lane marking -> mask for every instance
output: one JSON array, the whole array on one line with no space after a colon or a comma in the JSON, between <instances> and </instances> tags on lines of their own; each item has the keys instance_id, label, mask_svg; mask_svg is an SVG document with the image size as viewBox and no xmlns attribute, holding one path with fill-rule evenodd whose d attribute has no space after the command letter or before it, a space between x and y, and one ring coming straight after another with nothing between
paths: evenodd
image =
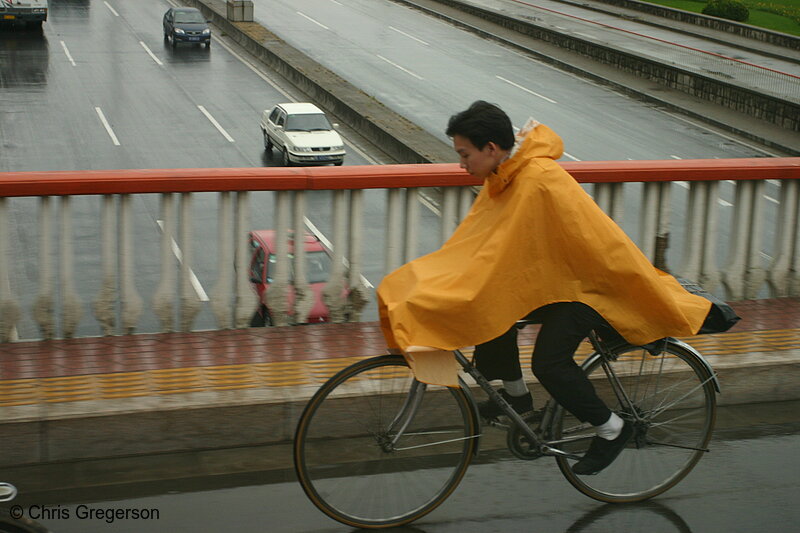
<instances>
[{"instance_id":1,"label":"lane marking","mask_svg":"<svg viewBox=\"0 0 800 533\"><path fill-rule=\"evenodd\" d=\"M118 17L120 16L118 12L106 1L104 1L104 3L109 10L113 13L113 15Z\"/></svg>"},{"instance_id":2,"label":"lane marking","mask_svg":"<svg viewBox=\"0 0 800 533\"><path fill-rule=\"evenodd\" d=\"M72 66L76 66L76 64L63 39L60 43L68 60L69 60L72 65Z\"/></svg>"},{"instance_id":3,"label":"lane marking","mask_svg":"<svg viewBox=\"0 0 800 533\"><path fill-rule=\"evenodd\" d=\"M425 78L423 78L415 73L408 70L401 66L382 56L378 54L376 54L377 57L398 69L422 81Z\"/></svg>"},{"instance_id":4,"label":"lane marking","mask_svg":"<svg viewBox=\"0 0 800 533\"><path fill-rule=\"evenodd\" d=\"M389 26L389 30L390 29L405 36L418 42L426 46L429 46L429 43L405 32L399 29L392 26Z\"/></svg>"},{"instance_id":5,"label":"lane marking","mask_svg":"<svg viewBox=\"0 0 800 533\"><path fill-rule=\"evenodd\" d=\"M143 48L144 48L147 53L159 66L163 66L163 64L161 60L156 56L154 54L151 50L143 41L139 41L139 42Z\"/></svg>"},{"instance_id":6,"label":"lane marking","mask_svg":"<svg viewBox=\"0 0 800 533\"><path fill-rule=\"evenodd\" d=\"M334 251L333 245L319 229L306 217L304 217L304 223L308 228L323 244L326 247L332 251ZM361 273L360 278L363 284L368 288L374 288L374 285ZM347 258L343 258L344 264L346 268L349 268L349 262Z\"/></svg>"},{"instance_id":7,"label":"lane marking","mask_svg":"<svg viewBox=\"0 0 800 533\"><path fill-rule=\"evenodd\" d=\"M189 268L190 281L200 301L207 302L209 298L194 272L193 269ZM182 264L182 253L180 248L174 238L170 238L171 242L171 249L179 264ZM164 224L163 220L155 220L163 234L164 230Z\"/></svg>"},{"instance_id":8,"label":"lane marking","mask_svg":"<svg viewBox=\"0 0 800 533\"><path fill-rule=\"evenodd\" d=\"M208 119L225 138L231 143L235 142L234 140L226 131L206 109L201 105L197 105L198 108Z\"/></svg>"},{"instance_id":9,"label":"lane marking","mask_svg":"<svg viewBox=\"0 0 800 533\"><path fill-rule=\"evenodd\" d=\"M496 78L515 87L547 101L551 103L556 104L557 102L545 96L535 92L509 80L498 75L497 74Z\"/></svg>"},{"instance_id":10,"label":"lane marking","mask_svg":"<svg viewBox=\"0 0 800 533\"><path fill-rule=\"evenodd\" d=\"M566 152L563 152L563 155L573 160L574 161L581 161L580 159Z\"/></svg>"},{"instance_id":11,"label":"lane marking","mask_svg":"<svg viewBox=\"0 0 800 533\"><path fill-rule=\"evenodd\" d=\"M326 30L330 30L330 28L310 17L299 11L296 11L297 14L303 17Z\"/></svg>"},{"instance_id":12,"label":"lane marking","mask_svg":"<svg viewBox=\"0 0 800 533\"><path fill-rule=\"evenodd\" d=\"M99 107L95 107L96 112L98 115L101 121L112 141L115 146L120 146L121 144L107 120L101 108Z\"/></svg>"}]
</instances>

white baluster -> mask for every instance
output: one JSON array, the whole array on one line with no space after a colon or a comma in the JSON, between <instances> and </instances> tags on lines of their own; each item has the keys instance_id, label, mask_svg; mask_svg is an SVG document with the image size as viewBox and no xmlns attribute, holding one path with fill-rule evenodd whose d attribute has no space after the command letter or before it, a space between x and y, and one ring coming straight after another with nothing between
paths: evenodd
<instances>
[{"instance_id":1,"label":"white baluster","mask_svg":"<svg viewBox=\"0 0 800 533\"><path fill-rule=\"evenodd\" d=\"M442 191L441 222L441 228L440 241L442 244L447 241L458 225L458 204L459 196L457 188L453 187L444 187Z\"/></svg>"},{"instance_id":2,"label":"white baluster","mask_svg":"<svg viewBox=\"0 0 800 533\"><path fill-rule=\"evenodd\" d=\"M63 338L72 338L83 314L83 309L75 287L73 260L74 249L72 241L72 221L70 205L71 201L71 196L62 196L61 201L61 240L60 283L63 321L62 326Z\"/></svg>"},{"instance_id":3,"label":"white baluster","mask_svg":"<svg viewBox=\"0 0 800 533\"><path fill-rule=\"evenodd\" d=\"M728 292L728 298L732 300L744 299L746 291L746 274L748 266L749 248L749 242L751 234L752 211L754 188L753 181L736 181L735 203L732 224L731 242L730 251L722 277L723 283Z\"/></svg>"},{"instance_id":4,"label":"white baluster","mask_svg":"<svg viewBox=\"0 0 800 533\"><path fill-rule=\"evenodd\" d=\"M405 231L404 262L408 262L417 257L418 228L419 226L419 207L420 205L418 188L409 188L406 190Z\"/></svg>"},{"instance_id":5,"label":"white baluster","mask_svg":"<svg viewBox=\"0 0 800 533\"><path fill-rule=\"evenodd\" d=\"M596 203L607 215L611 216L611 211L612 195L611 184L607 183L595 183L593 189L593 197Z\"/></svg>"},{"instance_id":6,"label":"white baluster","mask_svg":"<svg viewBox=\"0 0 800 533\"><path fill-rule=\"evenodd\" d=\"M161 324L161 330L170 332L175 330L175 308L174 304L176 295L176 271L175 256L172 248L176 244L175 239L176 221L174 199L174 194L170 193L161 194L161 214L159 222L161 232L160 249L160 279L154 295L153 302L154 311Z\"/></svg>"},{"instance_id":7,"label":"white baluster","mask_svg":"<svg viewBox=\"0 0 800 533\"><path fill-rule=\"evenodd\" d=\"M276 249L274 253L276 257L276 262L273 266L270 262L268 268L272 273L273 282L264 294L268 301L263 303L269 307L272 314L272 321L275 326L284 326L289 325L288 306L287 300L290 288L288 248L288 229L290 221L290 193L286 191L280 191L275 193L276 211Z\"/></svg>"},{"instance_id":8,"label":"white baluster","mask_svg":"<svg viewBox=\"0 0 800 533\"><path fill-rule=\"evenodd\" d=\"M752 299L757 297L760 289L766 281L767 273L763 266L761 257L762 249L765 203L764 196L765 180L754 180L751 213L750 234L748 245L748 261L745 285L745 299Z\"/></svg>"},{"instance_id":9,"label":"white baluster","mask_svg":"<svg viewBox=\"0 0 800 533\"><path fill-rule=\"evenodd\" d=\"M720 284L721 275L717 266L717 245L719 241L718 221L719 215L719 181L707 181L705 182L706 191L704 199L704 224L702 228L702 235L703 243L701 252L702 260L700 274L697 280L707 291L711 292Z\"/></svg>"},{"instance_id":10,"label":"white baluster","mask_svg":"<svg viewBox=\"0 0 800 533\"><path fill-rule=\"evenodd\" d=\"M181 269L181 331L191 331L194 318L199 311L201 298L195 287L196 280L192 269L193 259L193 253L192 230L193 224L191 211L193 199L192 193L182 193L181 197L180 218L180 241L181 255L180 259Z\"/></svg>"},{"instance_id":11,"label":"white baluster","mask_svg":"<svg viewBox=\"0 0 800 533\"><path fill-rule=\"evenodd\" d=\"M798 239L800 235L800 183L796 180L781 180L779 212L776 220L775 247L776 253L769 272L769 280L772 296L777 297L797 296L797 293L792 291L793 285L793 278L797 280L797 273L800 268L800 243Z\"/></svg>"},{"instance_id":12,"label":"white baluster","mask_svg":"<svg viewBox=\"0 0 800 533\"><path fill-rule=\"evenodd\" d=\"M611 203L609 212L609 216L621 227L623 223L624 213L624 183L611 183L610 186Z\"/></svg>"},{"instance_id":13,"label":"white baluster","mask_svg":"<svg viewBox=\"0 0 800 533\"><path fill-rule=\"evenodd\" d=\"M132 198L130 194L121 195L120 204L120 257L121 311L122 315L121 320L124 332L129 334L135 332L142 309L142 300L135 287L134 281L136 272L134 261L135 256L132 235L133 231L132 216Z\"/></svg>"},{"instance_id":14,"label":"white baluster","mask_svg":"<svg viewBox=\"0 0 800 533\"><path fill-rule=\"evenodd\" d=\"M345 248L344 244L347 240L346 231L347 227L346 190L333 190L332 194L333 208L333 237L332 266L329 278L323 290L323 300L329 311L331 322L338 323L345 321L346 300L343 296L345 285Z\"/></svg>"},{"instance_id":15,"label":"white baluster","mask_svg":"<svg viewBox=\"0 0 800 533\"><path fill-rule=\"evenodd\" d=\"M33 315L39 326L44 339L52 339L55 333L54 298L53 294L55 289L53 277L52 238L52 197L46 196L40 198L39 223L41 234L39 244L39 294L34 302Z\"/></svg>"},{"instance_id":16,"label":"white baluster","mask_svg":"<svg viewBox=\"0 0 800 533\"><path fill-rule=\"evenodd\" d=\"M363 190L351 190L350 195L350 209L349 244L348 248L349 256L349 284L350 290L347 308L348 320L352 322L359 321L363 309L370 298L370 288L365 283L362 274L362 262L361 258L363 239Z\"/></svg>"},{"instance_id":17,"label":"white baluster","mask_svg":"<svg viewBox=\"0 0 800 533\"><path fill-rule=\"evenodd\" d=\"M458 219L459 223L466 217L474 201L475 195L472 187L469 186L459 187L459 202Z\"/></svg>"},{"instance_id":18,"label":"white baluster","mask_svg":"<svg viewBox=\"0 0 800 533\"><path fill-rule=\"evenodd\" d=\"M113 335L116 323L117 283L117 250L115 204L116 198L112 195L104 195L102 199L101 216L101 236L102 276L101 287L93 303L93 314L100 324L104 335Z\"/></svg>"},{"instance_id":19,"label":"white baluster","mask_svg":"<svg viewBox=\"0 0 800 533\"><path fill-rule=\"evenodd\" d=\"M250 284L250 268L251 250L247 234L249 227L249 192L237 192L237 197L235 240L236 244L235 257L236 266L235 270L236 282L235 324L238 329L248 326L252 315L259 303Z\"/></svg>"},{"instance_id":20,"label":"white baluster","mask_svg":"<svg viewBox=\"0 0 800 533\"><path fill-rule=\"evenodd\" d=\"M654 266L668 272L668 264L666 255L669 243L670 227L671 198L672 184L669 182L664 182L659 185L658 221L657 225L654 258Z\"/></svg>"},{"instance_id":21,"label":"white baluster","mask_svg":"<svg viewBox=\"0 0 800 533\"><path fill-rule=\"evenodd\" d=\"M639 216L639 247L645 256L649 258L651 262L655 264L656 237L657 233L658 220L659 182L645 182L643 185L641 205Z\"/></svg>"},{"instance_id":22,"label":"white baluster","mask_svg":"<svg viewBox=\"0 0 800 533\"><path fill-rule=\"evenodd\" d=\"M402 219L402 189L389 189L387 192L387 200L388 204L387 208L386 229L387 233L385 255L385 269L386 273L391 272L401 266L403 253L402 246L403 241L401 232L403 228Z\"/></svg>"},{"instance_id":23,"label":"white baluster","mask_svg":"<svg viewBox=\"0 0 800 533\"><path fill-rule=\"evenodd\" d=\"M680 276L699 282L699 278L701 270L702 257L704 220L703 213L705 205L706 183L694 181L689 183L688 198L685 220L685 230L683 248L683 264L679 270Z\"/></svg>"},{"instance_id":24,"label":"white baluster","mask_svg":"<svg viewBox=\"0 0 800 533\"><path fill-rule=\"evenodd\" d=\"M294 319L296 323L304 323L308 321L308 315L314 304L314 294L308 282L306 263L306 253L304 245L305 237L305 191L296 191L293 193L294 199L294 291L295 295L294 308Z\"/></svg>"},{"instance_id":25,"label":"white baluster","mask_svg":"<svg viewBox=\"0 0 800 533\"><path fill-rule=\"evenodd\" d=\"M219 196L218 226L217 243L217 283L212 291L211 306L220 329L228 329L232 327L234 315L232 305L233 300L234 254L234 247L236 240L233 235L235 226L232 215L232 192L221 192Z\"/></svg>"},{"instance_id":26,"label":"white baluster","mask_svg":"<svg viewBox=\"0 0 800 533\"><path fill-rule=\"evenodd\" d=\"M0 197L0 342L7 342L16 340L16 324L20 317L20 306L13 294L10 283L10 269L8 260L10 256L8 210L8 202L6 198Z\"/></svg>"}]
</instances>

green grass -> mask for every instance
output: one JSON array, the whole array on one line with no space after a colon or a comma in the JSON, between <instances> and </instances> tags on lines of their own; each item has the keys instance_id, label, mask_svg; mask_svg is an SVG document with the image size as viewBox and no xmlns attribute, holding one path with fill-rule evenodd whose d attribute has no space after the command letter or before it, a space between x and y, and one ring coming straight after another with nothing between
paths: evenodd
<instances>
[{"instance_id":1,"label":"green grass","mask_svg":"<svg viewBox=\"0 0 800 533\"><path fill-rule=\"evenodd\" d=\"M746 24L784 33L800 36L800 0L781 0L771 1L743 0L750 12L750 16ZM644 0L652 3L692 12L701 13L707 2L702 1L689 0Z\"/></svg>"}]
</instances>

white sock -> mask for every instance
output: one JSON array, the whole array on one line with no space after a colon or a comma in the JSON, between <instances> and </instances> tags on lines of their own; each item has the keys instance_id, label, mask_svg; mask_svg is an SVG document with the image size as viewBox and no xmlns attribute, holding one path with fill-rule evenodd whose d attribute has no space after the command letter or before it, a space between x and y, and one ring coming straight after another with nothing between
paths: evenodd
<instances>
[{"instance_id":1,"label":"white sock","mask_svg":"<svg viewBox=\"0 0 800 533\"><path fill-rule=\"evenodd\" d=\"M619 436L624 425L624 422L616 413L612 412L608 420L603 424L596 427L596 432L598 436L607 440L614 440Z\"/></svg>"},{"instance_id":2,"label":"white sock","mask_svg":"<svg viewBox=\"0 0 800 533\"><path fill-rule=\"evenodd\" d=\"M505 390L510 396L517 397L530 393L525 383L524 378L517 379L519 380L509 381L503 380L503 385Z\"/></svg>"}]
</instances>

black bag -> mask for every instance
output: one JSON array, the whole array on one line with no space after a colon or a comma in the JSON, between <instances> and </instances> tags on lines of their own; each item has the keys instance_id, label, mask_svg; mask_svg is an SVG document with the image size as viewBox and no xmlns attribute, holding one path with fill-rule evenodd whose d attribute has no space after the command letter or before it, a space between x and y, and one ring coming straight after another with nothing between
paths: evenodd
<instances>
[{"instance_id":1,"label":"black bag","mask_svg":"<svg viewBox=\"0 0 800 533\"><path fill-rule=\"evenodd\" d=\"M676 278L683 288L689 292L709 300L712 304L710 311L698 333L700 334L719 333L727 331L741 319L730 305L706 291L698 284L690 280L680 278Z\"/></svg>"}]
</instances>

